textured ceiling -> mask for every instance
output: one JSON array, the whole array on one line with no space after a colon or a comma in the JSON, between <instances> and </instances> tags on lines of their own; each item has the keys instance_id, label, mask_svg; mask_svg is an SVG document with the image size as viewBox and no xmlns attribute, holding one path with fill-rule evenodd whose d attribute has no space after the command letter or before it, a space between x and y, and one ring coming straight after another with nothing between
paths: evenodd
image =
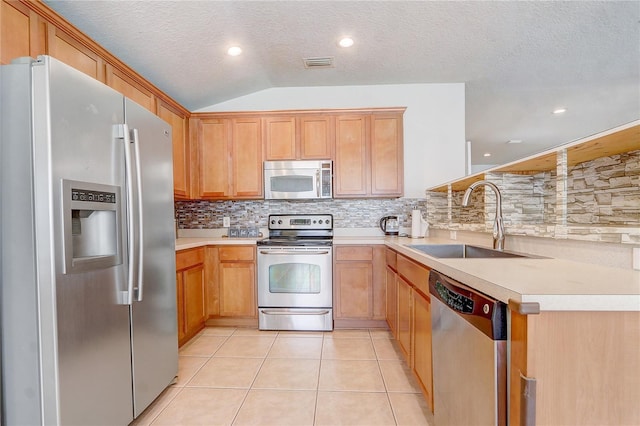
<instances>
[{"instance_id":1,"label":"textured ceiling","mask_svg":"<svg viewBox=\"0 0 640 426\"><path fill-rule=\"evenodd\" d=\"M501 163L640 118L640 1L567 2L515 1L496 2L470 1L74 1L46 1L52 8L191 111L271 87L421 83L466 83L466 139L472 141L474 164ZM302 57L335 56L335 69L305 70ZM337 38L346 34L351 35L357 44L347 50L336 47ZM244 53L235 59L224 54L233 43L242 46ZM561 105L569 109L562 117L552 116L551 111ZM510 138L524 140L520 145L505 145ZM482 152L493 152L490 161L482 157Z\"/></svg>"}]
</instances>

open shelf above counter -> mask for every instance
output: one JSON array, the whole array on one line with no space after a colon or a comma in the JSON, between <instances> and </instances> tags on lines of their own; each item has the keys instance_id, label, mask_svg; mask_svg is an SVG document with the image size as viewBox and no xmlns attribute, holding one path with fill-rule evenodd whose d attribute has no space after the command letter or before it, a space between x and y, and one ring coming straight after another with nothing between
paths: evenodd
<instances>
[{"instance_id":1,"label":"open shelf above counter","mask_svg":"<svg viewBox=\"0 0 640 426\"><path fill-rule=\"evenodd\" d=\"M458 191L465 190L471 183L484 179L487 173L505 173L529 175L550 171L556 171L558 154L566 150L567 158L567 165L570 166L604 157L615 155L640 149L640 120L616 128L580 139L513 162L498 166L433 187L427 189L427 191L438 192L447 192L450 185L452 191Z\"/></svg>"},{"instance_id":2,"label":"open shelf above counter","mask_svg":"<svg viewBox=\"0 0 640 426\"><path fill-rule=\"evenodd\" d=\"M427 218L434 229L464 230L491 233L495 211L495 199L492 192L479 189L473 193L469 207L462 208L462 194L473 182L487 179L501 190L506 234L629 244L640 244L640 207L636 204L640 192L640 120L620 127L560 146L524 159L486 170L434 187L427 189Z\"/></svg>"}]
</instances>

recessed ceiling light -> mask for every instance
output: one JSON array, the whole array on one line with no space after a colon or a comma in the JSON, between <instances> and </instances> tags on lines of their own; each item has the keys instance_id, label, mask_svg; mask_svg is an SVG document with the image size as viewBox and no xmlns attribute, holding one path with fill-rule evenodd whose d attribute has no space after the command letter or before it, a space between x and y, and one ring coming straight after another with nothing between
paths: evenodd
<instances>
[{"instance_id":1,"label":"recessed ceiling light","mask_svg":"<svg viewBox=\"0 0 640 426\"><path fill-rule=\"evenodd\" d=\"M507 144L518 144L522 143L522 140L516 139L512 139L507 141Z\"/></svg>"},{"instance_id":2,"label":"recessed ceiling light","mask_svg":"<svg viewBox=\"0 0 640 426\"><path fill-rule=\"evenodd\" d=\"M232 46L234 47L230 47L227 52L229 56L237 56L241 54L242 53L242 49L241 48L237 46Z\"/></svg>"},{"instance_id":3,"label":"recessed ceiling light","mask_svg":"<svg viewBox=\"0 0 640 426\"><path fill-rule=\"evenodd\" d=\"M553 114L557 115L565 113L568 110L565 108L558 108L553 111Z\"/></svg>"},{"instance_id":4,"label":"recessed ceiling light","mask_svg":"<svg viewBox=\"0 0 640 426\"><path fill-rule=\"evenodd\" d=\"M354 44L354 40L352 38L348 37L341 38L338 43L339 45L340 46L346 48L346 47L350 47Z\"/></svg>"},{"instance_id":5,"label":"recessed ceiling light","mask_svg":"<svg viewBox=\"0 0 640 426\"><path fill-rule=\"evenodd\" d=\"M491 155L491 153L484 153L483 156L486 157L490 157Z\"/></svg>"}]
</instances>

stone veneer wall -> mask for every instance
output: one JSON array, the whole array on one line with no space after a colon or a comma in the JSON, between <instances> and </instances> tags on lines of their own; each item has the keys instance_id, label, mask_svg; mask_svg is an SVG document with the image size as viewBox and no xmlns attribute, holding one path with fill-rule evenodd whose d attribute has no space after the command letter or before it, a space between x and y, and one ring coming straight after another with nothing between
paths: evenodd
<instances>
[{"instance_id":1,"label":"stone veneer wall","mask_svg":"<svg viewBox=\"0 0 640 426\"><path fill-rule=\"evenodd\" d=\"M500 188L502 194L504 226L507 234L625 243L640 243L640 150L601 158L568 167L566 151L558 152L558 171L566 170L566 180L555 171L528 175L492 172L485 173L485 179L494 183ZM482 187L473 191L471 205L464 209L461 204L464 191L436 192L427 192L427 219L434 229L462 230L488 232L492 230L495 213L495 197L492 190L481 191Z\"/></svg>"},{"instance_id":2,"label":"stone veneer wall","mask_svg":"<svg viewBox=\"0 0 640 426\"><path fill-rule=\"evenodd\" d=\"M220 201L175 201L176 218L180 229L207 229L222 228L224 215L230 217L231 227L267 227L267 219L269 214L306 214L329 213L334 215L334 228L374 228L378 226L380 217L391 215L399 215L402 227L411 227L411 211L416 208L426 212L426 199L418 199L400 198L398 199L347 199L286 201L274 200Z\"/></svg>"}]
</instances>

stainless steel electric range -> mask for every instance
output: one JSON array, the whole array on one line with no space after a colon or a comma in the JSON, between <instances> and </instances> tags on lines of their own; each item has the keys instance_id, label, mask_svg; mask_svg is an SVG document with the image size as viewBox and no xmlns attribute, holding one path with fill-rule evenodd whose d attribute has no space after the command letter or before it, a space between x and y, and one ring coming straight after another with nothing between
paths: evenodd
<instances>
[{"instance_id":1,"label":"stainless steel electric range","mask_svg":"<svg viewBox=\"0 0 640 426\"><path fill-rule=\"evenodd\" d=\"M306 215L270 215L268 221L269 237L258 242L258 253L257 260L259 329L264 330L307 330L328 331L333 329L333 292L332 261L333 217L329 214Z\"/></svg>"}]
</instances>

